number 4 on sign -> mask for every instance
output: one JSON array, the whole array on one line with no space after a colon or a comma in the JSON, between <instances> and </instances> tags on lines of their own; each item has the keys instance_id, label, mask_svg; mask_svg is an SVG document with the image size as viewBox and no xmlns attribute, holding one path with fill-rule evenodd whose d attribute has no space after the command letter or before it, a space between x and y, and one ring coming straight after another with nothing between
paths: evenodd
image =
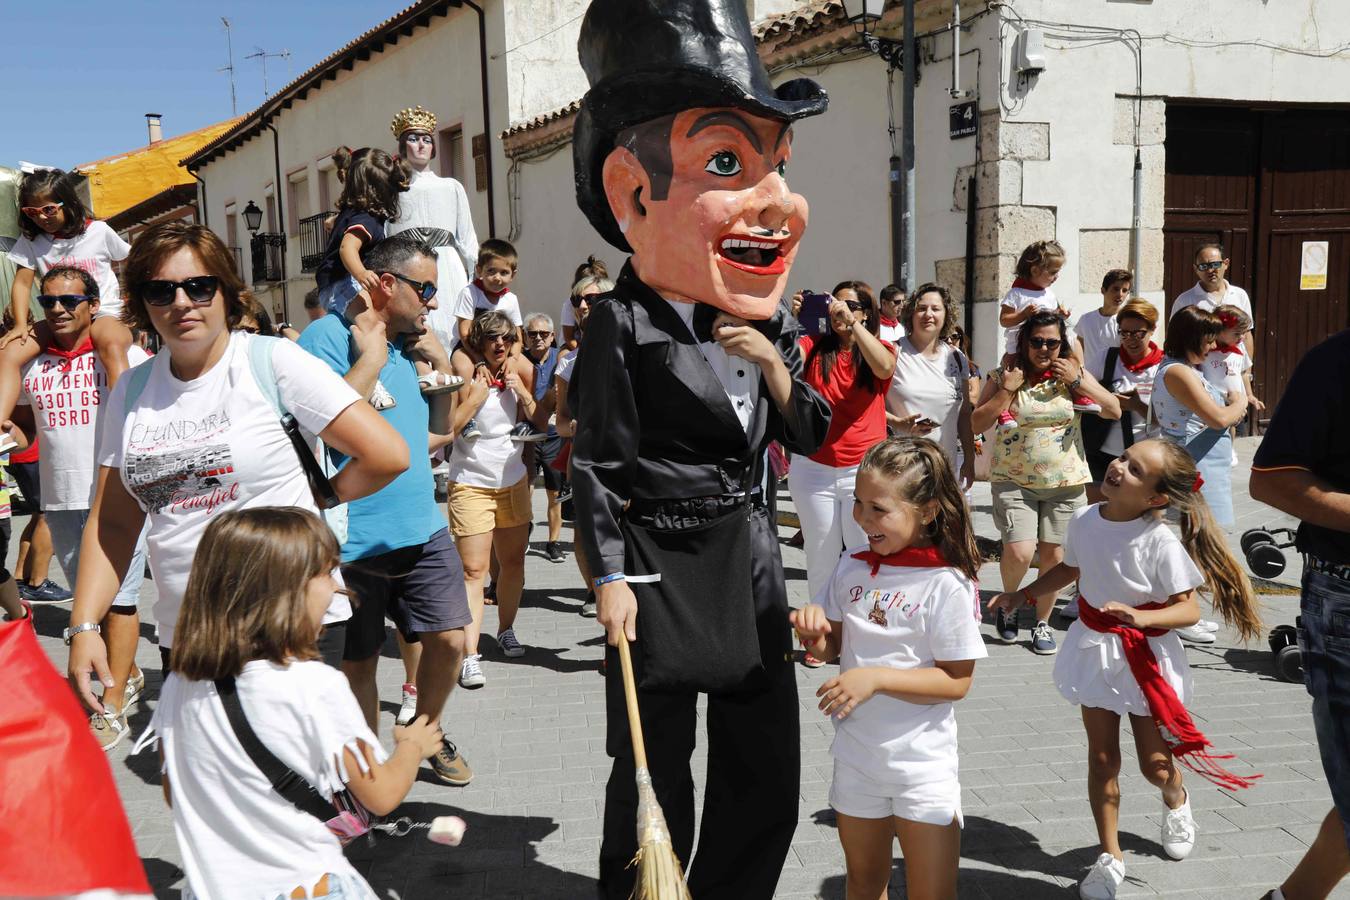
<instances>
[{"instance_id":1,"label":"number 4 on sign","mask_svg":"<svg viewBox=\"0 0 1350 900\"><path fill-rule=\"evenodd\" d=\"M977 127L976 101L971 100L949 106L949 134L952 139L968 136L976 135Z\"/></svg>"}]
</instances>

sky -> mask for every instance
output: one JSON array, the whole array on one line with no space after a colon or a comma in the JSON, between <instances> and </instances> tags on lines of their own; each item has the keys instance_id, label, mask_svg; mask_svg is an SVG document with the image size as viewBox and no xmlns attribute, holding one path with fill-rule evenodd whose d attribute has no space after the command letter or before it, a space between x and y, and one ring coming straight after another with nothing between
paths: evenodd
<instances>
[{"instance_id":1,"label":"sky","mask_svg":"<svg viewBox=\"0 0 1350 900\"><path fill-rule=\"evenodd\" d=\"M0 58L0 166L16 167L20 160L65 168L143 146L148 142L144 113L160 112L165 138L179 135L232 117L229 73L216 71L227 64L227 44L222 15L231 21L238 115L246 114L264 100L261 60L244 58L261 48L270 52L291 51L290 59L267 58L267 87L272 93L350 40L410 4L413 0L269 0L120 0L66 0L60 3L0 0L0 14L7 45Z\"/></svg>"}]
</instances>

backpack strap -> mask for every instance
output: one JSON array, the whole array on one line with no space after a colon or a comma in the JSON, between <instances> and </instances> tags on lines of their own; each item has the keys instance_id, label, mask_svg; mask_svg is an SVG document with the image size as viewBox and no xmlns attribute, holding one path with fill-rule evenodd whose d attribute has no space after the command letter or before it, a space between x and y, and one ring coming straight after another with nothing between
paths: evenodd
<instances>
[{"instance_id":1,"label":"backpack strap","mask_svg":"<svg viewBox=\"0 0 1350 900\"><path fill-rule=\"evenodd\" d=\"M264 775L278 794L301 810L326 823L335 816L336 811L331 803L326 800L302 777L277 757L262 743L246 717L238 696L235 678L228 677L213 680L232 730L245 753Z\"/></svg>"},{"instance_id":2,"label":"backpack strap","mask_svg":"<svg viewBox=\"0 0 1350 900\"><path fill-rule=\"evenodd\" d=\"M287 413L281 402L275 376L273 361L273 353L277 344L282 338L253 335L248 335L248 351L250 367L255 381L263 395L268 401L279 418Z\"/></svg>"}]
</instances>

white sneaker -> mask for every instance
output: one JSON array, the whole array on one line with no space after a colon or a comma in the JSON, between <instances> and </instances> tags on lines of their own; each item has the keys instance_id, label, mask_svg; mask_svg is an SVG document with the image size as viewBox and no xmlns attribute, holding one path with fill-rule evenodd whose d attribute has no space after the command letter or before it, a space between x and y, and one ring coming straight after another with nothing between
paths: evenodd
<instances>
[{"instance_id":1,"label":"white sneaker","mask_svg":"<svg viewBox=\"0 0 1350 900\"><path fill-rule=\"evenodd\" d=\"M481 654L473 654L465 657L463 661L461 671L458 682L461 687L469 689L481 688L485 685L486 679L480 664Z\"/></svg>"},{"instance_id":2,"label":"white sneaker","mask_svg":"<svg viewBox=\"0 0 1350 900\"><path fill-rule=\"evenodd\" d=\"M1180 807L1168 810L1163 822L1161 832L1164 850L1173 860L1181 860L1186 858L1194 847L1197 831L1197 826L1192 815L1188 791L1186 799Z\"/></svg>"},{"instance_id":3,"label":"white sneaker","mask_svg":"<svg viewBox=\"0 0 1350 900\"><path fill-rule=\"evenodd\" d=\"M1085 900L1114 900L1118 889L1125 877L1124 862L1107 853L1102 853L1079 884L1079 896Z\"/></svg>"},{"instance_id":4,"label":"white sneaker","mask_svg":"<svg viewBox=\"0 0 1350 900\"><path fill-rule=\"evenodd\" d=\"M412 722L415 717L417 704L417 688L414 684L405 683L402 687L402 694L401 705L396 717L396 725L405 726Z\"/></svg>"},{"instance_id":5,"label":"white sneaker","mask_svg":"<svg viewBox=\"0 0 1350 900\"><path fill-rule=\"evenodd\" d=\"M1202 627L1202 622L1197 624L1183 628L1175 629L1176 634L1183 640L1198 644L1211 644L1216 642L1216 634Z\"/></svg>"},{"instance_id":6,"label":"white sneaker","mask_svg":"<svg viewBox=\"0 0 1350 900\"><path fill-rule=\"evenodd\" d=\"M524 647L520 644L514 632L513 628L508 628L496 635L501 650L504 655L511 658L518 658L524 656L526 651Z\"/></svg>"},{"instance_id":7,"label":"white sneaker","mask_svg":"<svg viewBox=\"0 0 1350 900\"><path fill-rule=\"evenodd\" d=\"M1214 634L1218 632L1220 627L1219 623L1214 621L1202 619L1194 626Z\"/></svg>"}]
</instances>

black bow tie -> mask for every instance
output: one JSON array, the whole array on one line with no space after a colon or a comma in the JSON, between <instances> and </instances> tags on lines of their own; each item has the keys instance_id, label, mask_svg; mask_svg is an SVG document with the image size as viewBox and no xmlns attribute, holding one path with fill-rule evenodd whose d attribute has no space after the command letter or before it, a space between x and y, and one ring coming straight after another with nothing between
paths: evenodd
<instances>
[{"instance_id":1,"label":"black bow tie","mask_svg":"<svg viewBox=\"0 0 1350 900\"><path fill-rule=\"evenodd\" d=\"M695 303L691 331L699 343L706 343L714 341L712 333L712 326L720 311L717 307L703 303Z\"/></svg>"}]
</instances>

